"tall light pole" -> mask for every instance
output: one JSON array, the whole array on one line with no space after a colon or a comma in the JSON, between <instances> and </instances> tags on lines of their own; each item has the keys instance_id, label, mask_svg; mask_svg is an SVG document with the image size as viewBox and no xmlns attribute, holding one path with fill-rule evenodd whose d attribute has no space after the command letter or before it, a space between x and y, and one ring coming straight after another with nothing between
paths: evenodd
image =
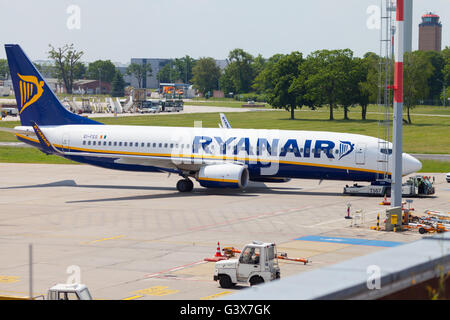
<instances>
[{"instance_id":1,"label":"tall light pole","mask_svg":"<svg viewBox=\"0 0 450 320\"><path fill-rule=\"evenodd\" d=\"M404 52L412 52L412 26L413 6L413 0L404 0Z\"/></svg>"},{"instance_id":2,"label":"tall light pole","mask_svg":"<svg viewBox=\"0 0 450 320\"><path fill-rule=\"evenodd\" d=\"M404 44L404 0L397 0L396 13L396 37L394 42L395 60L394 91L393 134L393 165L391 191L391 205L394 207L400 207L402 203L402 158L403 154L402 150L403 100L403 66Z\"/></svg>"}]
</instances>

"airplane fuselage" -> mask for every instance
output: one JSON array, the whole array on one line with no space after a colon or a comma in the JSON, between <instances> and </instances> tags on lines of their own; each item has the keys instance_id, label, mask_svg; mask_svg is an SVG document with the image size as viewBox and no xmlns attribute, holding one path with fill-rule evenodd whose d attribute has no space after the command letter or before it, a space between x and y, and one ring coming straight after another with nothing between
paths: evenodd
<instances>
[{"instance_id":1,"label":"airplane fuselage","mask_svg":"<svg viewBox=\"0 0 450 320\"><path fill-rule=\"evenodd\" d=\"M374 181L386 171L383 162L379 162L380 156L379 143L377 138L354 134L313 131L234 129L130 126L108 125L64 125L40 127L45 135L55 147L64 152L68 152L66 158L76 161L114 169L140 171L188 171L200 164L208 164L220 162L246 164L251 179L274 177L344 180L359 181ZM159 166L154 164L158 159L172 162L175 166ZM136 156L134 160L121 161L121 156ZM18 138L33 144L33 141L18 134ZM98 157L98 154L109 154L106 158ZM152 158L152 164L146 163L148 157Z\"/></svg>"}]
</instances>

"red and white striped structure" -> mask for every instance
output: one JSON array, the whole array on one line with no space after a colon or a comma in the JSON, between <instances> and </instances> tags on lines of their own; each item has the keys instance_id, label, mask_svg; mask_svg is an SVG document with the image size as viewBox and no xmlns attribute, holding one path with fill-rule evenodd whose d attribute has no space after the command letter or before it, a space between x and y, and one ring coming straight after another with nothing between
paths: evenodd
<instances>
[{"instance_id":1,"label":"red and white striped structure","mask_svg":"<svg viewBox=\"0 0 450 320\"><path fill-rule=\"evenodd\" d=\"M402 146L403 96L403 67L404 45L404 0L397 0L396 13L396 38L394 42L395 67L394 84L394 101L393 124L393 165L391 191L391 207L401 207L402 201Z\"/></svg>"},{"instance_id":2,"label":"red and white striped structure","mask_svg":"<svg viewBox=\"0 0 450 320\"><path fill-rule=\"evenodd\" d=\"M403 103L403 67L404 45L404 0L397 0L396 17L396 34L397 38L394 43L395 65L394 91L394 103L396 102Z\"/></svg>"}]
</instances>

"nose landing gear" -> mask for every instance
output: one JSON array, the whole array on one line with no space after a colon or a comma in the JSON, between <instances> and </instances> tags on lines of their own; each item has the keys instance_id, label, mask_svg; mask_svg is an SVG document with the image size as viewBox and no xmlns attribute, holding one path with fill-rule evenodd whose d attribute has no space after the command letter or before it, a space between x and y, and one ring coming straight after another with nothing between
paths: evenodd
<instances>
[{"instance_id":1,"label":"nose landing gear","mask_svg":"<svg viewBox=\"0 0 450 320\"><path fill-rule=\"evenodd\" d=\"M189 179L183 179L178 181L176 186L178 191L181 192L189 192L193 190L193 182Z\"/></svg>"}]
</instances>

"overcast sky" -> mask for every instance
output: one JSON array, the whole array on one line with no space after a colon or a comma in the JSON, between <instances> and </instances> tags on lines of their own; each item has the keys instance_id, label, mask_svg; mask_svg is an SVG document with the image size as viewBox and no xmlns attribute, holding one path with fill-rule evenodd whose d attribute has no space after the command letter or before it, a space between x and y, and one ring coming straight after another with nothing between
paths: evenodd
<instances>
[{"instance_id":1,"label":"overcast sky","mask_svg":"<svg viewBox=\"0 0 450 320\"><path fill-rule=\"evenodd\" d=\"M289 53L293 51L301 51L306 55L315 50L351 48L358 57L369 51L379 52L379 30L367 28L367 22L370 17L366 10L372 5L380 5L381 0L271 0L108 0L13 0L0 0L0 10L2 17L0 24L0 45L7 43L19 43L32 60L47 59L48 45L60 46L73 42L76 48L85 52L83 60L109 59L115 62L129 63L131 57L160 58L173 58L188 55L195 58L210 56L217 59L225 59L231 49L241 48L254 55L261 54L267 58L276 53ZM440 15L443 26L443 47L450 44L450 0L414 0L413 33L413 51L418 49L418 26L421 15L427 11L433 11ZM6 58L3 48L0 52L0 58Z\"/></svg>"}]
</instances>

